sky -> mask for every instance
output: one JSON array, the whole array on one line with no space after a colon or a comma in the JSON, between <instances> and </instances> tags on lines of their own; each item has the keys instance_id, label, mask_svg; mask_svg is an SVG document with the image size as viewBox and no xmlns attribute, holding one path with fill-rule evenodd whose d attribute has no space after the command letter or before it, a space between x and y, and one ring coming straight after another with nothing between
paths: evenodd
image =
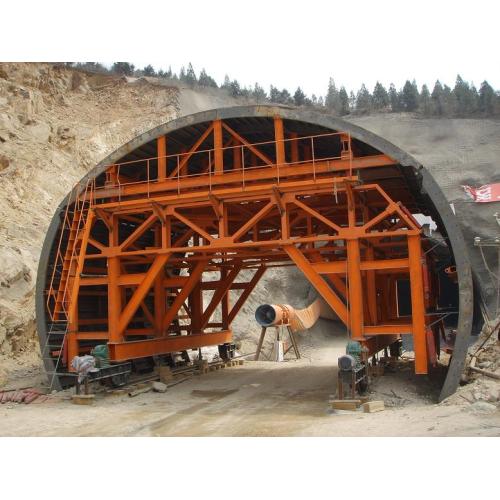
<instances>
[{"instance_id":1,"label":"sky","mask_svg":"<svg viewBox=\"0 0 500 500\"><path fill-rule=\"evenodd\" d=\"M245 2L221 0L172 2L143 0L114 2L90 0L76 4L58 0L39 2L10 2L2 7L2 17L6 20L0 32L0 60L63 61L129 61L140 67L150 64L166 69L170 64L175 72L190 61L198 74L203 67L221 84L226 73L248 87L258 81L267 91L270 84L293 91L299 86L308 94L325 95L329 77L350 90L357 90L363 82L371 90L378 79L387 87L392 81L399 89L407 79L433 86L436 79L453 87L457 73L477 86L485 79L496 89L500 89L500 53L499 34L500 2L481 0L470 2L434 0L397 1L389 0L365 1L358 0L328 1L306 0L273 1L249 0Z\"/></svg>"}]
</instances>

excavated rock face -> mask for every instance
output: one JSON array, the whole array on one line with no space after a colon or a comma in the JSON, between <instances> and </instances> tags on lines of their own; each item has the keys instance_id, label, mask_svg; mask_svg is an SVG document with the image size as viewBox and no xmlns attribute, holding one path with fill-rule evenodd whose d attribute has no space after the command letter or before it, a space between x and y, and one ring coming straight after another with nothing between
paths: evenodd
<instances>
[{"instance_id":1,"label":"excavated rock face","mask_svg":"<svg viewBox=\"0 0 500 500\"><path fill-rule=\"evenodd\" d=\"M0 182L2 189L0 200L0 337L0 355L12 355L25 350L35 350L34 293L38 260L46 230L56 208L75 183L102 158L143 131L176 117L178 113L177 88L155 86L146 81L128 82L121 78L84 74L46 64L1 63L0 68Z\"/></svg>"}]
</instances>

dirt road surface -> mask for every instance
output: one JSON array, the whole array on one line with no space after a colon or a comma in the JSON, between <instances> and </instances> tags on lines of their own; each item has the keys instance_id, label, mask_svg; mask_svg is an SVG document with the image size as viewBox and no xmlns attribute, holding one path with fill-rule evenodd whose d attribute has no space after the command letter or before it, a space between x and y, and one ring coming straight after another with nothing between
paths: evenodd
<instances>
[{"instance_id":1,"label":"dirt road surface","mask_svg":"<svg viewBox=\"0 0 500 500\"><path fill-rule=\"evenodd\" d=\"M305 359L277 364L260 360L194 377L169 389L167 393L148 393L132 398L123 393L118 396L98 392L93 406L80 406L70 403L70 392L59 393L52 402L36 405L0 405L0 436L464 436L500 436L500 411L482 411L464 401L464 405L437 405L432 402L428 389L418 384L409 384L404 369L395 374L387 374L373 385L371 399L384 399L389 406L382 412L367 415L361 412L334 412L328 408L328 399L335 390L336 369L327 361Z\"/></svg>"}]
</instances>

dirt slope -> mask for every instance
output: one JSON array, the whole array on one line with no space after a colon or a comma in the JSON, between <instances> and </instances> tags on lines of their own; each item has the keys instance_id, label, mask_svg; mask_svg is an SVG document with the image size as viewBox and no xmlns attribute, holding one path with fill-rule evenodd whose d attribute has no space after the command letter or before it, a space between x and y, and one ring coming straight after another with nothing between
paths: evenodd
<instances>
[{"instance_id":1,"label":"dirt slope","mask_svg":"<svg viewBox=\"0 0 500 500\"><path fill-rule=\"evenodd\" d=\"M101 159L118 147L142 132L178 115L178 90L174 88L158 87L144 81L130 83L123 79L88 75L40 64L0 64L0 181L1 185L0 214L0 353L4 355L33 349L34 331L34 291L37 264L46 229L57 206L76 182Z\"/></svg>"}]
</instances>

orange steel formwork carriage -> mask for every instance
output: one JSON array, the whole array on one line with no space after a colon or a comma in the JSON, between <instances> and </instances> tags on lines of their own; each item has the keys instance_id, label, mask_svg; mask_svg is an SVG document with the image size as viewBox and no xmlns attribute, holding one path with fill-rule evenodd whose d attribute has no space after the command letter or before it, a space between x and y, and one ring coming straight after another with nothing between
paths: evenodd
<instances>
[{"instance_id":1,"label":"orange steel formwork carriage","mask_svg":"<svg viewBox=\"0 0 500 500\"><path fill-rule=\"evenodd\" d=\"M51 355L60 356L62 369L69 370L72 357L88 352L96 344L108 343L111 361L127 360L232 342L232 322L268 267L296 265L345 325L352 339L362 343L370 355L392 344L403 334L413 335L416 373L427 373L429 363L435 362L439 335L435 313L438 297L435 273L436 256L414 215L421 211L408 187L401 180L396 160L354 140L345 132L303 129L276 116L266 120L261 134L250 134L243 124L219 119L197 125L184 135L180 132L159 136L154 142L155 151L130 152L120 163L108 165L102 174L76 186L66 206L52 253L52 271L46 279L46 312L52 324L65 324L67 332L60 349ZM399 279L409 280L411 314L399 315L396 285ZM383 182L371 181L369 171L376 171Z\"/></svg>"}]
</instances>

